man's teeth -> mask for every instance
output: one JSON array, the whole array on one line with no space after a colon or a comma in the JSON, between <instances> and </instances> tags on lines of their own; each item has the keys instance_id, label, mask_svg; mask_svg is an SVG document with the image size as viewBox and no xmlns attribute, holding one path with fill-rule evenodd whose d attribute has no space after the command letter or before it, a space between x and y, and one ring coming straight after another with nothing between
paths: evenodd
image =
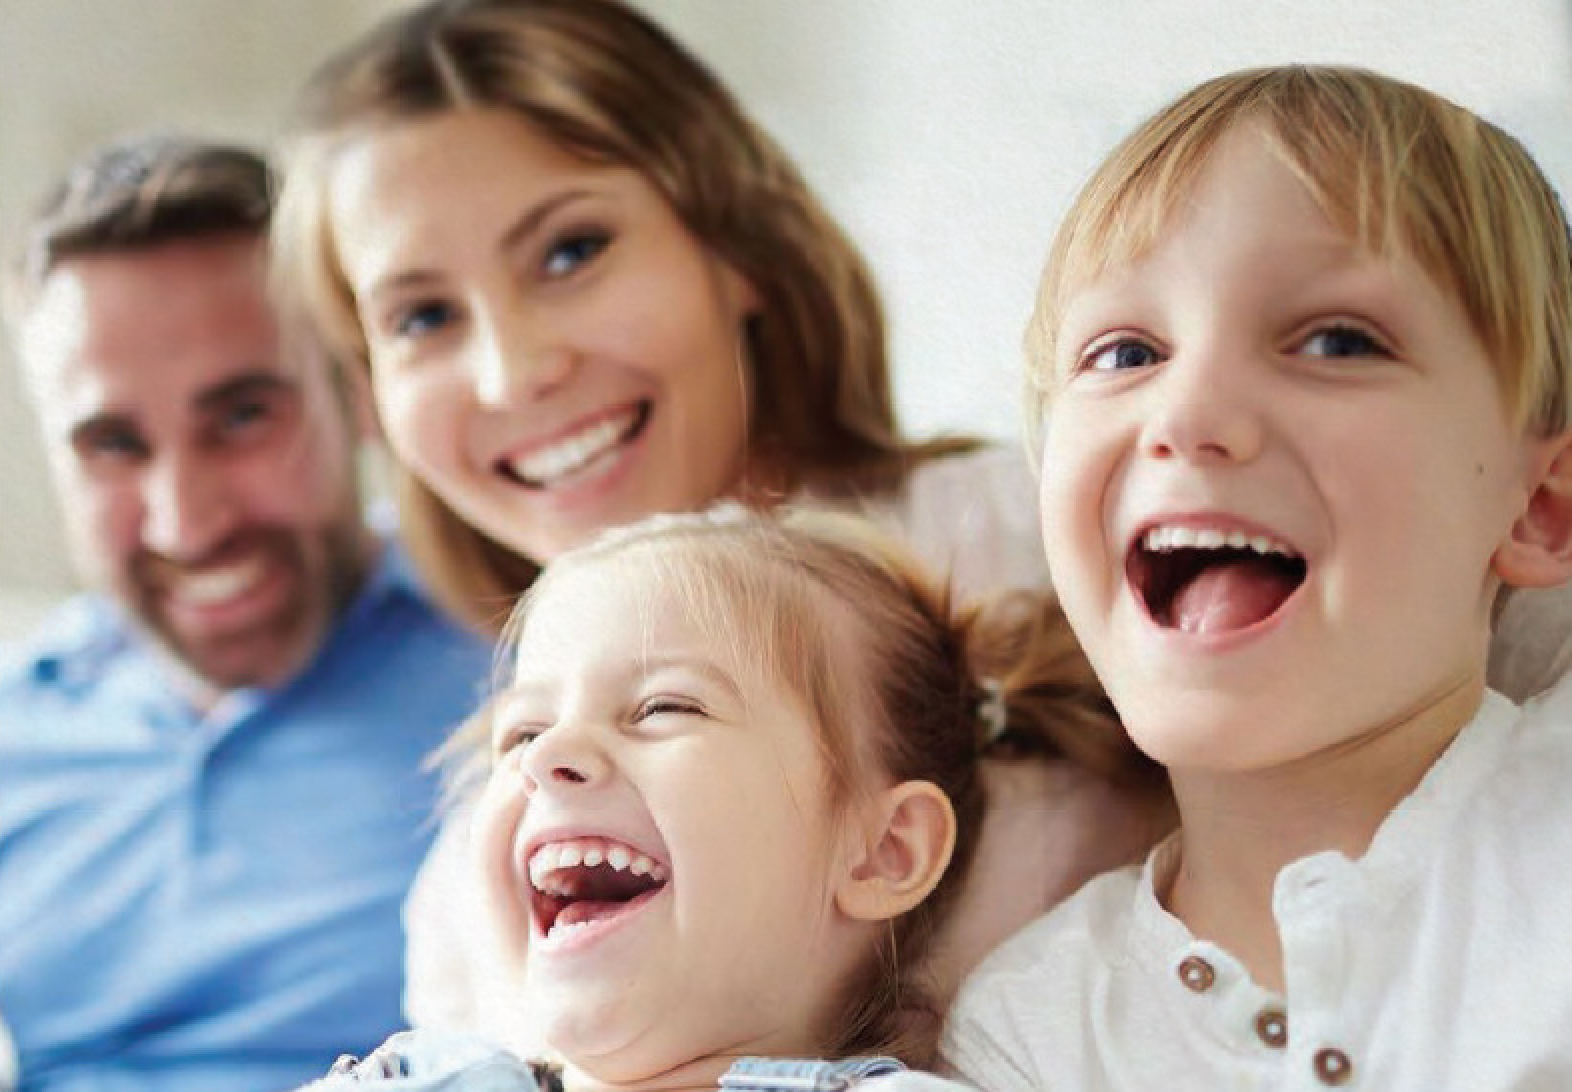
<instances>
[{"instance_id":1,"label":"man's teeth","mask_svg":"<svg viewBox=\"0 0 1572 1092\"><path fill-rule=\"evenodd\" d=\"M216 568L181 574L173 580L170 586L172 597L187 604L200 607L209 606L230 600L249 590L264 574L264 564L259 558L250 559Z\"/></svg>"},{"instance_id":2,"label":"man's teeth","mask_svg":"<svg viewBox=\"0 0 1572 1092\"><path fill-rule=\"evenodd\" d=\"M515 475L527 481L546 484L588 464L618 444L636 416L636 409L605 419L550 446L510 461L509 466Z\"/></svg>"},{"instance_id":3,"label":"man's teeth","mask_svg":"<svg viewBox=\"0 0 1572 1092\"><path fill-rule=\"evenodd\" d=\"M554 843L542 846L530 856L528 871L532 885L548 894L564 894L553 885L547 887L552 874L561 870L582 866L595 867L603 863L618 871L626 871L634 875L647 875L657 883L665 882L666 868L645 855L620 844L612 844L598 841L594 843L576 842Z\"/></svg>"},{"instance_id":4,"label":"man's teeth","mask_svg":"<svg viewBox=\"0 0 1572 1092\"><path fill-rule=\"evenodd\" d=\"M1249 550L1264 555L1298 556L1292 548L1265 536L1249 535L1237 530L1229 531L1178 526L1162 526L1149 529L1142 538L1142 546L1149 552L1165 552L1180 549L1222 549Z\"/></svg>"}]
</instances>

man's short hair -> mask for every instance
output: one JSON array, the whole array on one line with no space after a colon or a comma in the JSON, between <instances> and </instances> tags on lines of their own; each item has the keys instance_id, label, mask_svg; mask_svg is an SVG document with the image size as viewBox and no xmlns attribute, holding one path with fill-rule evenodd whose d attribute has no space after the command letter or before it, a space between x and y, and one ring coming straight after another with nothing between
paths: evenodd
<instances>
[{"instance_id":1,"label":"man's short hair","mask_svg":"<svg viewBox=\"0 0 1572 1092\"><path fill-rule=\"evenodd\" d=\"M125 139L102 147L71 168L24 225L7 280L8 314L17 321L30 307L49 275L61 262L76 256L134 251L173 242L231 235L263 237L271 219L277 180L265 157L243 146L162 134Z\"/></svg>"}]
</instances>

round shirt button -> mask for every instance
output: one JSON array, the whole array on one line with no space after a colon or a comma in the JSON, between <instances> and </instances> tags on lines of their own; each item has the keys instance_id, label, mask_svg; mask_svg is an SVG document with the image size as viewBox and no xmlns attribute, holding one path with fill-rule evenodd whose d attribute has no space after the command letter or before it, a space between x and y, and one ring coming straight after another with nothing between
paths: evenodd
<instances>
[{"instance_id":1,"label":"round shirt button","mask_svg":"<svg viewBox=\"0 0 1572 1092\"><path fill-rule=\"evenodd\" d=\"M1269 1047L1282 1048L1286 1046L1288 1035L1287 1015L1281 1010L1276 1008L1265 1008L1256 1016L1255 1029L1260 1039Z\"/></svg>"},{"instance_id":2,"label":"round shirt button","mask_svg":"<svg viewBox=\"0 0 1572 1092\"><path fill-rule=\"evenodd\" d=\"M1178 974L1181 982L1192 991L1199 993L1207 991L1215 982L1216 974L1209 962L1197 956L1186 957L1179 965Z\"/></svg>"},{"instance_id":3,"label":"round shirt button","mask_svg":"<svg viewBox=\"0 0 1572 1092\"><path fill-rule=\"evenodd\" d=\"M1351 1062L1346 1053L1336 1048L1323 1048L1315 1054L1313 1063L1317 1077L1325 1084L1333 1086L1344 1084L1351 1076L1352 1070Z\"/></svg>"}]
</instances>

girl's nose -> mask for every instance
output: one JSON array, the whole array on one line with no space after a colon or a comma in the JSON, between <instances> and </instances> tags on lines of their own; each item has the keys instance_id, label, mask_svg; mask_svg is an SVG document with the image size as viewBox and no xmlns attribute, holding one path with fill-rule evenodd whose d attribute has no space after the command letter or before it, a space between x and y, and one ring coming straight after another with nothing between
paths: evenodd
<instances>
[{"instance_id":1,"label":"girl's nose","mask_svg":"<svg viewBox=\"0 0 1572 1092\"><path fill-rule=\"evenodd\" d=\"M559 721L534 740L524 751L520 766L530 792L571 790L579 786L592 787L606 778L610 768L610 763L598 740L597 730L594 726L571 721Z\"/></svg>"}]
</instances>

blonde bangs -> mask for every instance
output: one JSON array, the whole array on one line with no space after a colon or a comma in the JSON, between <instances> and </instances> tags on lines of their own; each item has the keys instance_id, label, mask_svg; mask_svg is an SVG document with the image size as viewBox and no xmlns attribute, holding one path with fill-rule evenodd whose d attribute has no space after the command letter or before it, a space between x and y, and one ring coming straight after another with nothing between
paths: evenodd
<instances>
[{"instance_id":1,"label":"blonde bangs","mask_svg":"<svg viewBox=\"0 0 1572 1092\"><path fill-rule=\"evenodd\" d=\"M1515 424L1546 435L1567 427L1568 350L1572 350L1572 264L1566 221L1556 194L1521 145L1505 132L1435 94L1361 69L1324 67L1287 67L1240 72L1203 84L1149 120L1108 158L1077 199L1054 246L1027 334L1029 421L1036 431L1063 376L1056 330L1069 296L1114 269L1138 260L1164 235L1221 139L1239 124L1257 124L1329 219L1365 250L1386 257L1407 253L1463 310L1494 363L1507 410Z\"/></svg>"}]
</instances>

